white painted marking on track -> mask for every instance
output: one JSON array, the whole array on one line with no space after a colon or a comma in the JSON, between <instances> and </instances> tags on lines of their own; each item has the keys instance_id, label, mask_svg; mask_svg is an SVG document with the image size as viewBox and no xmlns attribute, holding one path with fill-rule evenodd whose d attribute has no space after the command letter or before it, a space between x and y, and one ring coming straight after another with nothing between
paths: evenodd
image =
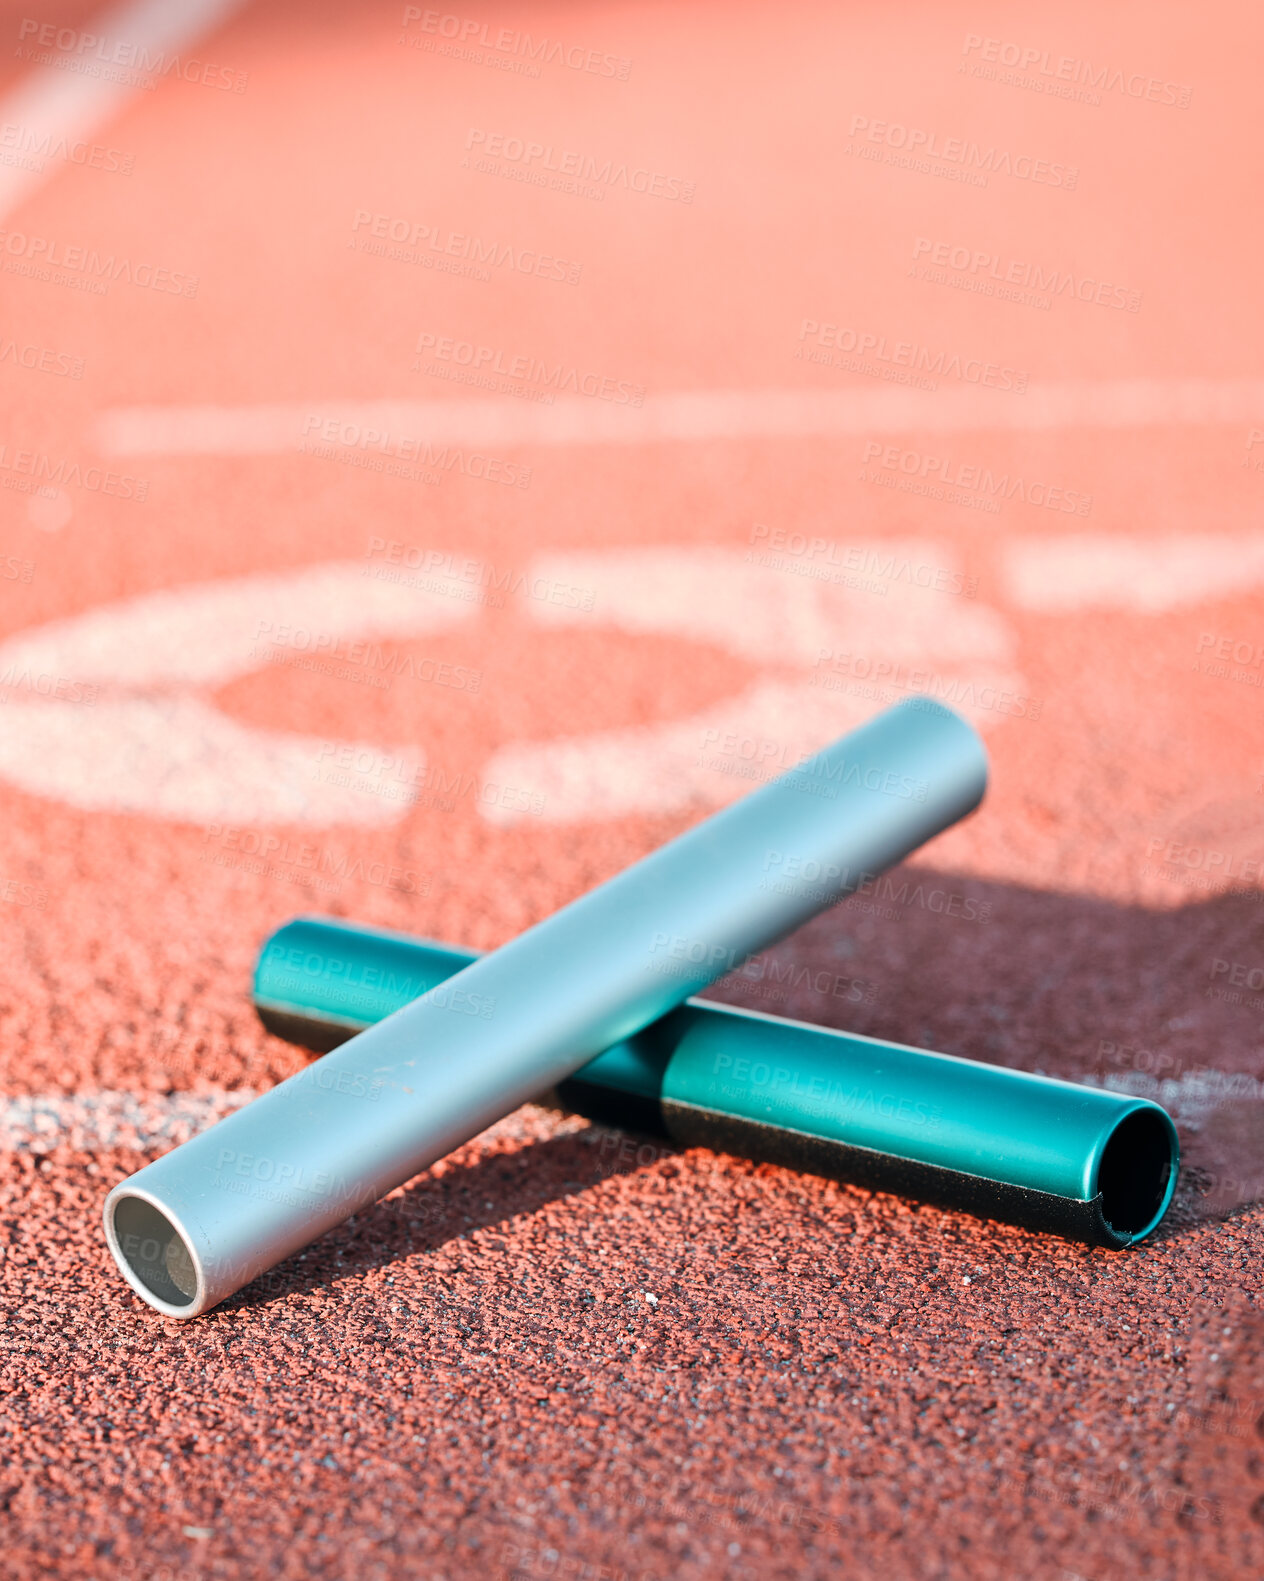
<instances>
[{"instance_id":1,"label":"white painted marking on track","mask_svg":"<svg viewBox=\"0 0 1264 1581\"><path fill-rule=\"evenodd\" d=\"M1082 1083L1121 1094L1147 1098L1166 1108L1176 1120L1195 1130L1212 1112L1223 1107L1264 1101L1264 1080L1245 1073L1226 1073L1209 1067L1182 1073L1179 1077L1158 1077L1141 1072L1095 1073L1074 1078Z\"/></svg>"},{"instance_id":2,"label":"white painted marking on track","mask_svg":"<svg viewBox=\"0 0 1264 1581\"><path fill-rule=\"evenodd\" d=\"M660 546L547 554L533 564L533 576L593 590L593 612L537 600L532 611L540 622L590 627L596 622L632 632L664 633L712 642L752 661L793 666L813 666L823 651L846 643L859 653L884 655L908 663L961 658L1009 661L1014 641L1005 619L970 596L954 550L937 539L877 539L827 546L834 556L701 547Z\"/></svg>"},{"instance_id":3,"label":"white painted marking on track","mask_svg":"<svg viewBox=\"0 0 1264 1581\"><path fill-rule=\"evenodd\" d=\"M931 540L850 545L839 581L820 581L811 559L784 557L784 571L754 552L666 547L548 555L535 563L532 575L594 590L592 613L539 602L534 618L550 626L610 626L637 634L662 634L714 643L767 673L740 693L690 717L574 738L510 743L492 755L486 778L542 796L545 821L565 822L720 805L788 769L890 703L921 692L939 698L986 727L1007 718L1000 700L1021 697L1025 684L1012 667L1013 637L1002 615L968 598L935 587L964 587L950 550ZM482 805L483 818L502 825L523 822L527 815L509 806Z\"/></svg>"},{"instance_id":4,"label":"white painted marking on track","mask_svg":"<svg viewBox=\"0 0 1264 1581\"><path fill-rule=\"evenodd\" d=\"M63 703L13 703L6 707L0 746L0 775L26 792L92 811L132 813L189 822L383 826L397 821L409 805L424 756L414 747L367 746L364 776L330 776L329 744L321 739L245 726L193 695L103 699L90 708Z\"/></svg>"},{"instance_id":5,"label":"white painted marking on track","mask_svg":"<svg viewBox=\"0 0 1264 1581\"><path fill-rule=\"evenodd\" d=\"M214 705L209 689L257 669L272 657L371 680L375 660L342 665L339 648L354 639L421 634L447 628L475 613L466 582L437 572L422 589L370 575L355 561L162 590L20 632L0 646L0 695L8 703L0 743L0 775L24 790L82 808L201 822L385 825L399 819L412 801L423 756L418 746L362 743L354 776L330 774L328 742L239 723ZM529 611L543 624L599 622L648 636L667 634L709 641L765 672L739 695L693 718L578 740L510 743L485 766L485 778L543 794L547 819L573 821L726 802L751 784L743 747L719 768L699 754L706 733L775 742L778 763L761 754L756 778L768 778L900 696L923 690L993 724L1004 717L993 698L1022 691L1010 666L1012 638L1002 616L969 598L935 589L963 586L953 556L931 540L850 545L846 566L823 583L812 560L692 547L556 555L539 560L534 575L595 589L594 615L532 600ZM824 651L858 656L845 674L811 673ZM479 802L484 817L512 823L513 811ZM56 697L101 687L92 706Z\"/></svg>"},{"instance_id":6,"label":"white painted marking on track","mask_svg":"<svg viewBox=\"0 0 1264 1581\"><path fill-rule=\"evenodd\" d=\"M141 1095L133 1092L102 1090L69 1095L61 1094L11 1097L0 1100L0 1151L43 1153L62 1146L83 1152L118 1146L139 1150L178 1145L258 1096L254 1089L221 1090L165 1095Z\"/></svg>"},{"instance_id":7,"label":"white painted marking on track","mask_svg":"<svg viewBox=\"0 0 1264 1581\"><path fill-rule=\"evenodd\" d=\"M369 562L353 560L164 589L110 604L22 632L0 646L0 687L9 668L52 672L95 683L135 689L216 686L258 669L280 639L287 653L320 659L335 642L393 635L427 634L466 621L474 611L465 583L442 573L431 578L432 587L417 588L371 575Z\"/></svg>"},{"instance_id":8,"label":"white painted marking on track","mask_svg":"<svg viewBox=\"0 0 1264 1581\"><path fill-rule=\"evenodd\" d=\"M1065 614L1087 609L1114 609L1154 615L1264 585L1264 534L1191 533L1154 537L1101 536L1080 533L1045 539L1020 540L1008 547L1003 565L1009 596L1018 606L1042 613Z\"/></svg>"},{"instance_id":9,"label":"white painted marking on track","mask_svg":"<svg viewBox=\"0 0 1264 1581\"><path fill-rule=\"evenodd\" d=\"M59 1146L86 1153L117 1147L143 1152L177 1146L261 1095L257 1090L208 1088L193 1092L142 1095L132 1091L101 1089L72 1094L46 1094L0 1098L0 1152L48 1153ZM484 1143L533 1142L543 1133L553 1135L598 1133L590 1122L578 1116L564 1115L527 1104L485 1130L478 1139Z\"/></svg>"},{"instance_id":10,"label":"white painted marking on track","mask_svg":"<svg viewBox=\"0 0 1264 1581\"><path fill-rule=\"evenodd\" d=\"M0 775L25 790L89 810L132 812L198 822L210 821L379 826L397 822L413 799L424 754L415 744L358 743L354 776L332 774L329 745L318 738L244 725L218 709L203 691L260 668L274 655L282 662L341 672L366 684L374 678L377 650L368 647L361 663L338 658L357 639L418 636L448 629L472 617L467 587L457 579L436 575L425 590L368 576L363 561L312 566L286 575L262 575L173 588L118 602L18 633L0 646L0 695L7 703L0 741ZM93 686L103 690L91 704L81 701Z\"/></svg>"},{"instance_id":11,"label":"white painted marking on track","mask_svg":"<svg viewBox=\"0 0 1264 1581\"><path fill-rule=\"evenodd\" d=\"M437 401L324 399L243 406L158 406L117 408L101 416L94 438L103 453L119 456L298 454L302 443L323 437L313 423L326 424L352 449L366 445L368 432L437 445L559 445L618 444L849 435L896 432L1029 431L1250 423L1264 419L1264 378L1225 380L1189 378L1070 382L1031 386L1022 396L974 387L930 392L889 386L810 390L790 389L687 391L648 396L640 409L568 396L547 407L510 398Z\"/></svg>"},{"instance_id":12,"label":"white painted marking on track","mask_svg":"<svg viewBox=\"0 0 1264 1581\"><path fill-rule=\"evenodd\" d=\"M143 1152L177 1146L261 1095L255 1088L206 1089L158 1095L108 1089L0 1098L0 1152L48 1153L59 1147L89 1153L117 1147ZM1075 1078L1082 1084L1159 1101L1181 1123L1194 1130L1219 1107L1264 1100L1264 1083L1254 1076L1202 1069L1162 1080L1139 1073L1092 1073ZM552 1134L586 1134L594 1129L580 1116L564 1116L527 1104L479 1135L482 1142L536 1141L542 1126Z\"/></svg>"},{"instance_id":13,"label":"white painted marking on track","mask_svg":"<svg viewBox=\"0 0 1264 1581\"><path fill-rule=\"evenodd\" d=\"M92 58L87 50L77 50L60 64L42 65L27 75L0 101L0 124L18 127L34 148L87 141L142 90L126 78L128 70L143 76L138 67L111 66L108 56L121 46L136 60L157 60L185 50L242 5L245 0L133 0L75 28L79 40L96 39L108 59ZM39 169L13 164L0 166L0 218L10 215L25 197L59 171L70 167L50 156ZM38 36L28 41L38 48Z\"/></svg>"}]
</instances>

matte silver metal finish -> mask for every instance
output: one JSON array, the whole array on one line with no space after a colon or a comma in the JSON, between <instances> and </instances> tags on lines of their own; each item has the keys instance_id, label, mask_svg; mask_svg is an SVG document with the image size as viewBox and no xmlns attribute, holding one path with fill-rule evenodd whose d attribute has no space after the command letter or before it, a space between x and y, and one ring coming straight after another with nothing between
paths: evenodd
<instances>
[{"instance_id":1,"label":"matte silver metal finish","mask_svg":"<svg viewBox=\"0 0 1264 1581\"><path fill-rule=\"evenodd\" d=\"M973 810L985 791L988 761L975 729L948 708L922 698L904 701L658 850L114 1188L104 1204L105 1233L127 1282L156 1310L173 1318L198 1316L360 1208L367 1206L620 1039L631 1035Z\"/></svg>"}]
</instances>

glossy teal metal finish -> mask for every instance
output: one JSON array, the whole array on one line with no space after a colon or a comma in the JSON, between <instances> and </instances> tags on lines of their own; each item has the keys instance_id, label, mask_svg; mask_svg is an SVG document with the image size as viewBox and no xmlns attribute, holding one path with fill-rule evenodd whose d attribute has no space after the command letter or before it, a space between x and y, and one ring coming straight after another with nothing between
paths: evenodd
<instances>
[{"instance_id":1,"label":"glossy teal metal finish","mask_svg":"<svg viewBox=\"0 0 1264 1581\"><path fill-rule=\"evenodd\" d=\"M1100 1154L1122 1110L1147 1103L1097 1089L864 1037L823 1030L761 1015L730 1012L722 1018L699 1014L679 1042L663 1083L664 1099L771 1125L803 1130L857 1147L898 1153L921 1162L1061 1196L1086 1199L1093 1196Z\"/></svg>"},{"instance_id":2,"label":"glossy teal metal finish","mask_svg":"<svg viewBox=\"0 0 1264 1581\"><path fill-rule=\"evenodd\" d=\"M653 1025L595 1057L557 1090L569 1106L600 1119L665 1133L675 1138L884 1184L1113 1245L1139 1242L1161 1222L1175 1188L1178 1154L1175 1130L1165 1111L1147 1100L692 999ZM255 1004L268 1027L310 1047L328 1049L469 965L477 953L401 934L328 919L298 918L275 932L260 952L254 983ZM1107 1148L1118 1134L1127 1144L1122 1180L1128 1213L1117 1212L1100 1179ZM1128 1168L1136 1176L1137 1200L1127 1195Z\"/></svg>"},{"instance_id":3,"label":"glossy teal metal finish","mask_svg":"<svg viewBox=\"0 0 1264 1581\"><path fill-rule=\"evenodd\" d=\"M447 946L406 934L316 917L295 919L273 933L260 951L254 978L255 1007L267 1006L298 1013L343 1030L343 1036L322 1045L322 1051L382 1019L477 960L481 952Z\"/></svg>"}]
</instances>

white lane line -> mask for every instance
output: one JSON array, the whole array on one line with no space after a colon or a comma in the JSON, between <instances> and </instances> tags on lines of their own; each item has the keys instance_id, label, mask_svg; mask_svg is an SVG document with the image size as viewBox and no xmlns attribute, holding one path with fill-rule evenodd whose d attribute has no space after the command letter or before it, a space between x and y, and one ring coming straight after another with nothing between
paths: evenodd
<instances>
[{"instance_id":1,"label":"white lane line","mask_svg":"<svg viewBox=\"0 0 1264 1581\"><path fill-rule=\"evenodd\" d=\"M910 537L823 544L834 560L710 546L663 545L555 552L538 557L531 566L534 578L583 588L593 593L592 609L534 600L531 614L543 625L584 629L609 626L633 634L667 634L713 643L757 664L811 668L840 645L913 664L1012 660L1017 644L1004 618L975 598L954 550L935 539Z\"/></svg>"},{"instance_id":2,"label":"white lane line","mask_svg":"<svg viewBox=\"0 0 1264 1581\"><path fill-rule=\"evenodd\" d=\"M0 646L0 687L21 687L22 673L50 673L136 691L219 686L281 657L373 665L374 653L361 651L373 638L426 636L470 621L476 612L466 582L443 571L429 577L425 589L370 576L374 567L364 560L348 560L172 587L105 604L17 632Z\"/></svg>"},{"instance_id":3,"label":"white lane line","mask_svg":"<svg viewBox=\"0 0 1264 1581\"><path fill-rule=\"evenodd\" d=\"M1082 1075L1073 1079L1085 1085L1097 1087L1120 1094L1147 1098L1166 1108L1175 1120L1195 1130L1211 1113L1222 1107L1264 1101L1264 1080L1244 1073L1226 1073L1209 1067L1183 1073L1179 1078L1166 1077L1161 1079L1145 1073L1133 1072Z\"/></svg>"},{"instance_id":4,"label":"white lane line","mask_svg":"<svg viewBox=\"0 0 1264 1581\"><path fill-rule=\"evenodd\" d=\"M1232 534L1202 532L1151 537L1103 536L1084 534L1018 541L1007 548L1003 567L1007 590L1012 602L1030 611L1063 615L1085 609L1115 609L1153 615L1264 585L1264 534Z\"/></svg>"},{"instance_id":5,"label":"white lane line","mask_svg":"<svg viewBox=\"0 0 1264 1581\"><path fill-rule=\"evenodd\" d=\"M125 813L205 825L297 824L314 829L339 825L382 829L400 820L415 798L426 754L413 745L385 746L377 742L337 743L325 738L244 725L192 694L169 696L106 698L87 708L55 702L7 702L0 742L0 777L28 793L92 812ZM296 877L295 857L271 870L267 858L276 843L236 852L206 847L203 855L216 865ZM334 854L311 847L302 859L311 875L322 874ZM358 774L336 770L344 752L364 769Z\"/></svg>"},{"instance_id":6,"label":"white lane line","mask_svg":"<svg viewBox=\"0 0 1264 1581\"><path fill-rule=\"evenodd\" d=\"M196 1093L148 1094L106 1089L71 1094L47 1094L0 1098L0 1152L47 1153L60 1146L87 1153L117 1147L140 1151L177 1146L261 1095L258 1090L209 1088ZM531 1142L542 1134L559 1135L589 1131L591 1123L581 1117L564 1115L528 1103L479 1135L482 1143Z\"/></svg>"},{"instance_id":7,"label":"white lane line","mask_svg":"<svg viewBox=\"0 0 1264 1581\"><path fill-rule=\"evenodd\" d=\"M313 399L309 401L240 406L119 407L102 415L95 437L102 452L114 455L243 455L295 453L304 443L397 453L399 444L542 445L618 444L919 431L1038 430L1257 423L1264 419L1264 378L1230 380L1189 379L1074 382L1034 386L1021 396L975 388L930 392L893 387L854 387L825 391L774 389L676 392L649 396L640 408L564 396L550 406L507 399L442 401Z\"/></svg>"},{"instance_id":8,"label":"white lane line","mask_svg":"<svg viewBox=\"0 0 1264 1581\"><path fill-rule=\"evenodd\" d=\"M217 1089L206 1092L147 1095L107 1090L68 1095L18 1096L0 1100L0 1152L47 1152L60 1145L84 1152L115 1146L144 1150L160 1145L173 1146L191 1137L257 1096L253 1089L227 1090Z\"/></svg>"},{"instance_id":9,"label":"white lane line","mask_svg":"<svg viewBox=\"0 0 1264 1581\"><path fill-rule=\"evenodd\" d=\"M476 612L463 578L437 571L422 589L368 575L370 564L352 561L165 589L20 631L0 646L0 692L8 728L0 732L0 780L78 808L205 823L388 826L415 801L426 754L419 744L337 742L247 725L217 706L211 689L267 666L295 666L366 686L424 679L430 658L395 652L375 639L449 631ZM1003 616L961 593L966 583L956 557L928 538L826 545L840 556L830 567L729 549L667 546L545 556L533 564L533 580L592 590L590 612L532 601L534 619L554 629L611 627L648 638L663 635L709 641L768 673L743 692L703 713L646 728L551 741L509 742L492 756L485 784L513 788L513 796L478 800L482 817L508 824L531 815L562 822L722 803L748 788L751 769L766 778L859 722L886 698L923 690L998 725L1023 687L1013 667L1014 637ZM795 573L828 570L828 583Z\"/></svg>"},{"instance_id":10,"label":"white lane line","mask_svg":"<svg viewBox=\"0 0 1264 1581\"><path fill-rule=\"evenodd\" d=\"M368 563L349 561L171 588L107 604L18 632L0 646L0 701L7 705L0 740L0 777L28 792L82 808L201 822L293 822L311 826L356 825L379 828L398 821L414 799L426 753L416 744L344 743L241 723L216 706L211 689L262 668L294 667L377 689L397 683L416 687L422 711L427 660L383 646L382 639L420 637L449 630L474 616L469 584L441 572L422 590L368 576Z\"/></svg>"},{"instance_id":11,"label":"white lane line","mask_svg":"<svg viewBox=\"0 0 1264 1581\"><path fill-rule=\"evenodd\" d=\"M20 127L22 145L35 150L86 141L141 90L135 81L117 79L142 75L137 66L111 77L104 71L88 70L90 54L103 50L107 62L117 49L124 52L119 58L138 62L160 59L187 48L243 4L245 0L135 0L110 11L74 31L76 40L65 64L39 66L0 101L0 125ZM15 164L0 166L0 219L9 215L30 192L66 166L59 159L47 159L35 169ZM26 47L40 48L38 32L25 39Z\"/></svg>"},{"instance_id":12,"label":"white lane line","mask_svg":"<svg viewBox=\"0 0 1264 1581\"><path fill-rule=\"evenodd\" d=\"M547 740L514 740L498 748L487 765L488 780L530 793L540 808L528 814L521 799L479 805L483 818L506 826L536 815L549 822L570 822L722 804L787 769L872 714L882 703L917 692L939 697L988 727L1025 708L1023 679L1014 668L1015 637L1002 614L960 594L965 582L953 554L932 539L831 545L840 555L829 582L795 573L830 570L829 565L768 556L747 551L677 546L555 553L534 562L534 576L594 591L592 612L537 602L533 618L555 629L613 628L642 637L675 636L713 643L765 672L743 690L695 714L647 725Z\"/></svg>"},{"instance_id":13,"label":"white lane line","mask_svg":"<svg viewBox=\"0 0 1264 1581\"><path fill-rule=\"evenodd\" d=\"M260 1095L258 1090L209 1088L196 1093L148 1094L106 1089L70 1094L48 1094L0 1098L0 1152L47 1153L60 1146L87 1153L119 1146L138 1151L177 1146ZM1202 1069L1162 1080L1136 1072L1082 1075L1074 1078L1084 1085L1158 1101L1181 1123L1194 1130L1218 1107L1264 1100L1264 1081L1252 1076ZM545 1132L556 1135L588 1131L589 1121L527 1104L480 1134L481 1143L528 1142Z\"/></svg>"}]
</instances>

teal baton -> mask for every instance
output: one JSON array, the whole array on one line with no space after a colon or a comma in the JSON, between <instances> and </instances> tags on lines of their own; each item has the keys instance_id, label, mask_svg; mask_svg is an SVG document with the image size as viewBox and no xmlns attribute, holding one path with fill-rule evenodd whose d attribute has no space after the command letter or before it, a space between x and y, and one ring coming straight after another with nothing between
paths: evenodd
<instances>
[{"instance_id":1,"label":"teal baton","mask_svg":"<svg viewBox=\"0 0 1264 1581\"><path fill-rule=\"evenodd\" d=\"M1179 1153L1175 1127L1164 1109L1147 1100L694 999L642 1031L611 1046L543 1097L603 1123L958 1207L1098 1244L1123 1248L1149 1236L1164 1216L1175 1188ZM253 1003L269 1032L324 1053L472 964L479 953L395 932L319 917L300 917L272 933L258 955Z\"/></svg>"}]
</instances>

